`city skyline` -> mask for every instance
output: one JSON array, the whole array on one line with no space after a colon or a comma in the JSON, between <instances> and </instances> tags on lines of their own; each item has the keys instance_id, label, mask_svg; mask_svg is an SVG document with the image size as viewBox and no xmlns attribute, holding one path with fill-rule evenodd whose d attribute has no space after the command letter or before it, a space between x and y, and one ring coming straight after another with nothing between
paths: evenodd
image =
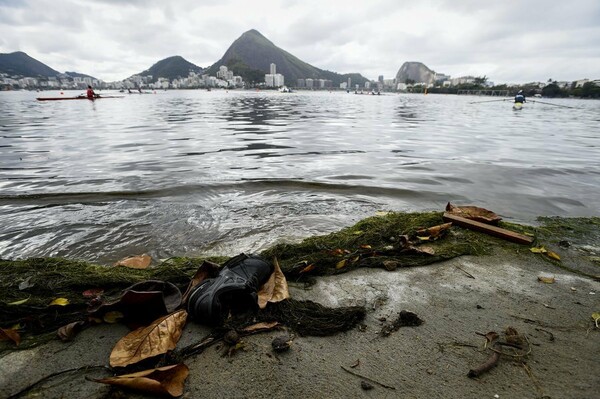
<instances>
[{"instance_id":1,"label":"city skyline","mask_svg":"<svg viewBox=\"0 0 600 399\"><path fill-rule=\"evenodd\" d=\"M454 76L469 75L487 75L492 81L512 83L551 79L560 80L595 79L600 66L600 3L592 0L574 0L568 3L537 0L494 2L432 0L410 4L389 0L381 0L349 6L346 2L334 0L300 2L296 0L244 2L237 0L198 3L191 0L176 0L172 2L121 0L0 1L0 53L23 51L61 71L76 70L106 81L121 80L143 70L158 60L174 55L180 55L197 65L207 67L216 61L236 38L248 29L257 29L277 45L312 65L341 73L357 72L372 80L381 75L393 78L403 61L421 61L436 71Z\"/></svg>"}]
</instances>

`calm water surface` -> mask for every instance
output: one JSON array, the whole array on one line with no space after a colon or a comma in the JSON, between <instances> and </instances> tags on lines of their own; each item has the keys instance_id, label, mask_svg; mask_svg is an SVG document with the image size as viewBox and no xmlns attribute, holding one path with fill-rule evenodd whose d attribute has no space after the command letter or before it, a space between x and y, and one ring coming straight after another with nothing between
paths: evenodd
<instances>
[{"instance_id":1,"label":"calm water surface","mask_svg":"<svg viewBox=\"0 0 600 399\"><path fill-rule=\"evenodd\" d=\"M381 210L442 210L447 202L484 206L513 221L533 223L539 215L583 216L600 215L600 101L542 99L551 103L572 106L575 110L531 102L521 111L512 111L510 101L468 104L486 98L433 95L357 95L337 92L295 93L216 91L173 91L103 100L36 102L36 95L55 96L59 93L0 92L0 258L21 258L37 256L64 256L108 263L127 255L148 252L155 258L206 253L230 254L263 249L277 242L334 231Z\"/></svg>"}]
</instances>

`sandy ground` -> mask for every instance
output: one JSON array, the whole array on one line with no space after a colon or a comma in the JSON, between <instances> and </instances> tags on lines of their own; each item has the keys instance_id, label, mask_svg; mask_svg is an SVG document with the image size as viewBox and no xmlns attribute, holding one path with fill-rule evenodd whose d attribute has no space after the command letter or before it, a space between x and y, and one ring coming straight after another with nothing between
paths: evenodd
<instances>
[{"instance_id":1,"label":"sandy ground","mask_svg":"<svg viewBox=\"0 0 600 399\"><path fill-rule=\"evenodd\" d=\"M330 337L295 337L290 351L276 355L271 348L272 339L285 333L277 331L245 337L246 349L226 358L216 346L186 360L190 371L183 398L445 398L591 398L600 396L600 330L592 328L592 312L600 312L600 283L566 272L540 258L500 252L492 256L459 258L429 266L392 271L363 269L339 276L322 278L309 291L291 285L291 295L297 299L311 299L328 306L365 305L369 311L363 327ZM89 365L107 365L112 346L129 331L122 325L105 325L88 329L70 343L53 342L31 349L5 353L0 360L0 397L7 398L48 375L63 370ZM96 368L63 374L49 379L19 397L54 398L74 398L145 397L134 393L119 394L108 386L88 381L85 377L105 377L111 375L107 369ZM508 357L502 357L496 368L476 379L467 378L468 371L485 361L491 352L482 349L485 339L476 333L503 332L508 325L527 335L532 351L525 359L527 366ZM403 309L414 312L425 321L421 326L401 328L387 337L379 336L383 318L392 319ZM178 346L184 346L199 340L210 331L189 322ZM537 278L543 275L556 277L555 284L542 284ZM374 389L363 390L360 383L369 378ZM363 377L349 374L342 366Z\"/></svg>"}]
</instances>

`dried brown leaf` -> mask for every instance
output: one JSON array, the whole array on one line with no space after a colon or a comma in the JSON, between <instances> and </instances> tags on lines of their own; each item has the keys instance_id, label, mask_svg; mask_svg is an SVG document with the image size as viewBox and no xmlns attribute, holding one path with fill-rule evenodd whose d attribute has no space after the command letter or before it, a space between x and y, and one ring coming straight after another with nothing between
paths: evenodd
<instances>
[{"instance_id":1,"label":"dried brown leaf","mask_svg":"<svg viewBox=\"0 0 600 399\"><path fill-rule=\"evenodd\" d=\"M496 225L503 219L493 212L489 210L483 208L472 206L454 206L449 202L446 207L446 211L455 215L474 220L484 223Z\"/></svg>"},{"instance_id":2,"label":"dried brown leaf","mask_svg":"<svg viewBox=\"0 0 600 399\"><path fill-rule=\"evenodd\" d=\"M189 369L184 363L174 365L113 377L93 380L105 384L118 386L156 395L162 395L166 394L175 397L181 396L183 393L184 383L189 373Z\"/></svg>"},{"instance_id":3,"label":"dried brown leaf","mask_svg":"<svg viewBox=\"0 0 600 399\"><path fill-rule=\"evenodd\" d=\"M446 223L428 228L417 230L417 235L420 240L425 240L429 239L434 240L441 237L449 230L453 223L449 222L450 223Z\"/></svg>"},{"instance_id":4,"label":"dried brown leaf","mask_svg":"<svg viewBox=\"0 0 600 399\"><path fill-rule=\"evenodd\" d=\"M286 278L282 271L276 258L274 258L274 270L269 279L261 288L258 294L258 302L260 309L264 309L269 301L273 303L282 301L290 297Z\"/></svg>"},{"instance_id":5,"label":"dried brown leaf","mask_svg":"<svg viewBox=\"0 0 600 399\"><path fill-rule=\"evenodd\" d=\"M18 347L19 343L20 345L21 339L20 335L18 331L14 329L6 329L0 328L0 341L13 341Z\"/></svg>"},{"instance_id":6,"label":"dried brown leaf","mask_svg":"<svg viewBox=\"0 0 600 399\"><path fill-rule=\"evenodd\" d=\"M144 359L163 354L170 350L174 349L181 335L188 313L184 310L180 310L155 320L150 326L139 328L124 337L116 344L111 353L110 358L110 365L113 367L122 367L139 362Z\"/></svg>"},{"instance_id":7,"label":"dried brown leaf","mask_svg":"<svg viewBox=\"0 0 600 399\"><path fill-rule=\"evenodd\" d=\"M57 330L57 334L60 340L64 342L67 342L71 340L80 332L90 324L86 321L76 321L61 327Z\"/></svg>"},{"instance_id":8,"label":"dried brown leaf","mask_svg":"<svg viewBox=\"0 0 600 399\"><path fill-rule=\"evenodd\" d=\"M427 246L418 246L420 247L415 247L415 249L417 252L429 255L435 255L435 251L434 248Z\"/></svg>"},{"instance_id":9,"label":"dried brown leaf","mask_svg":"<svg viewBox=\"0 0 600 399\"><path fill-rule=\"evenodd\" d=\"M554 277L546 276L538 276L538 281L539 281L546 284L552 284L555 282L555 278Z\"/></svg>"},{"instance_id":10,"label":"dried brown leaf","mask_svg":"<svg viewBox=\"0 0 600 399\"><path fill-rule=\"evenodd\" d=\"M274 329L280 325L280 323L275 321L271 322L260 322L249 326L242 329L243 332L250 333L266 331L269 331Z\"/></svg>"},{"instance_id":11,"label":"dried brown leaf","mask_svg":"<svg viewBox=\"0 0 600 399\"><path fill-rule=\"evenodd\" d=\"M150 256L146 254L141 255L128 257L120 260L113 265L116 266L122 266L135 269L145 269L151 264L152 260Z\"/></svg>"},{"instance_id":12,"label":"dried brown leaf","mask_svg":"<svg viewBox=\"0 0 600 399\"><path fill-rule=\"evenodd\" d=\"M300 270L299 274L307 273L315 269L316 267L317 266L313 263L314 264L310 264L301 270Z\"/></svg>"}]
</instances>

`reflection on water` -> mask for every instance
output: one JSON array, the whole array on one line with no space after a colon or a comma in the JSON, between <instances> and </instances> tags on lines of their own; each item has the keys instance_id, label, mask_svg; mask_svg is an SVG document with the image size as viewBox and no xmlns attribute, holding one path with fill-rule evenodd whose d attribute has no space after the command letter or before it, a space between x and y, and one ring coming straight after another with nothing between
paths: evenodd
<instances>
[{"instance_id":1,"label":"reflection on water","mask_svg":"<svg viewBox=\"0 0 600 399\"><path fill-rule=\"evenodd\" d=\"M210 252L224 254L258 250L277 242L337 230L381 209L404 210L442 210L447 201L485 206L515 221L533 222L538 215L587 216L600 212L600 127L600 109L594 101L548 100L575 106L576 110L529 103L524 110L515 113L508 102L469 104L473 97L430 95L386 95L376 96L321 92L277 93L273 92L177 91L109 100L36 102L34 92L0 93L0 257L65 256L108 262L133 253L148 252L156 258Z\"/></svg>"}]
</instances>

